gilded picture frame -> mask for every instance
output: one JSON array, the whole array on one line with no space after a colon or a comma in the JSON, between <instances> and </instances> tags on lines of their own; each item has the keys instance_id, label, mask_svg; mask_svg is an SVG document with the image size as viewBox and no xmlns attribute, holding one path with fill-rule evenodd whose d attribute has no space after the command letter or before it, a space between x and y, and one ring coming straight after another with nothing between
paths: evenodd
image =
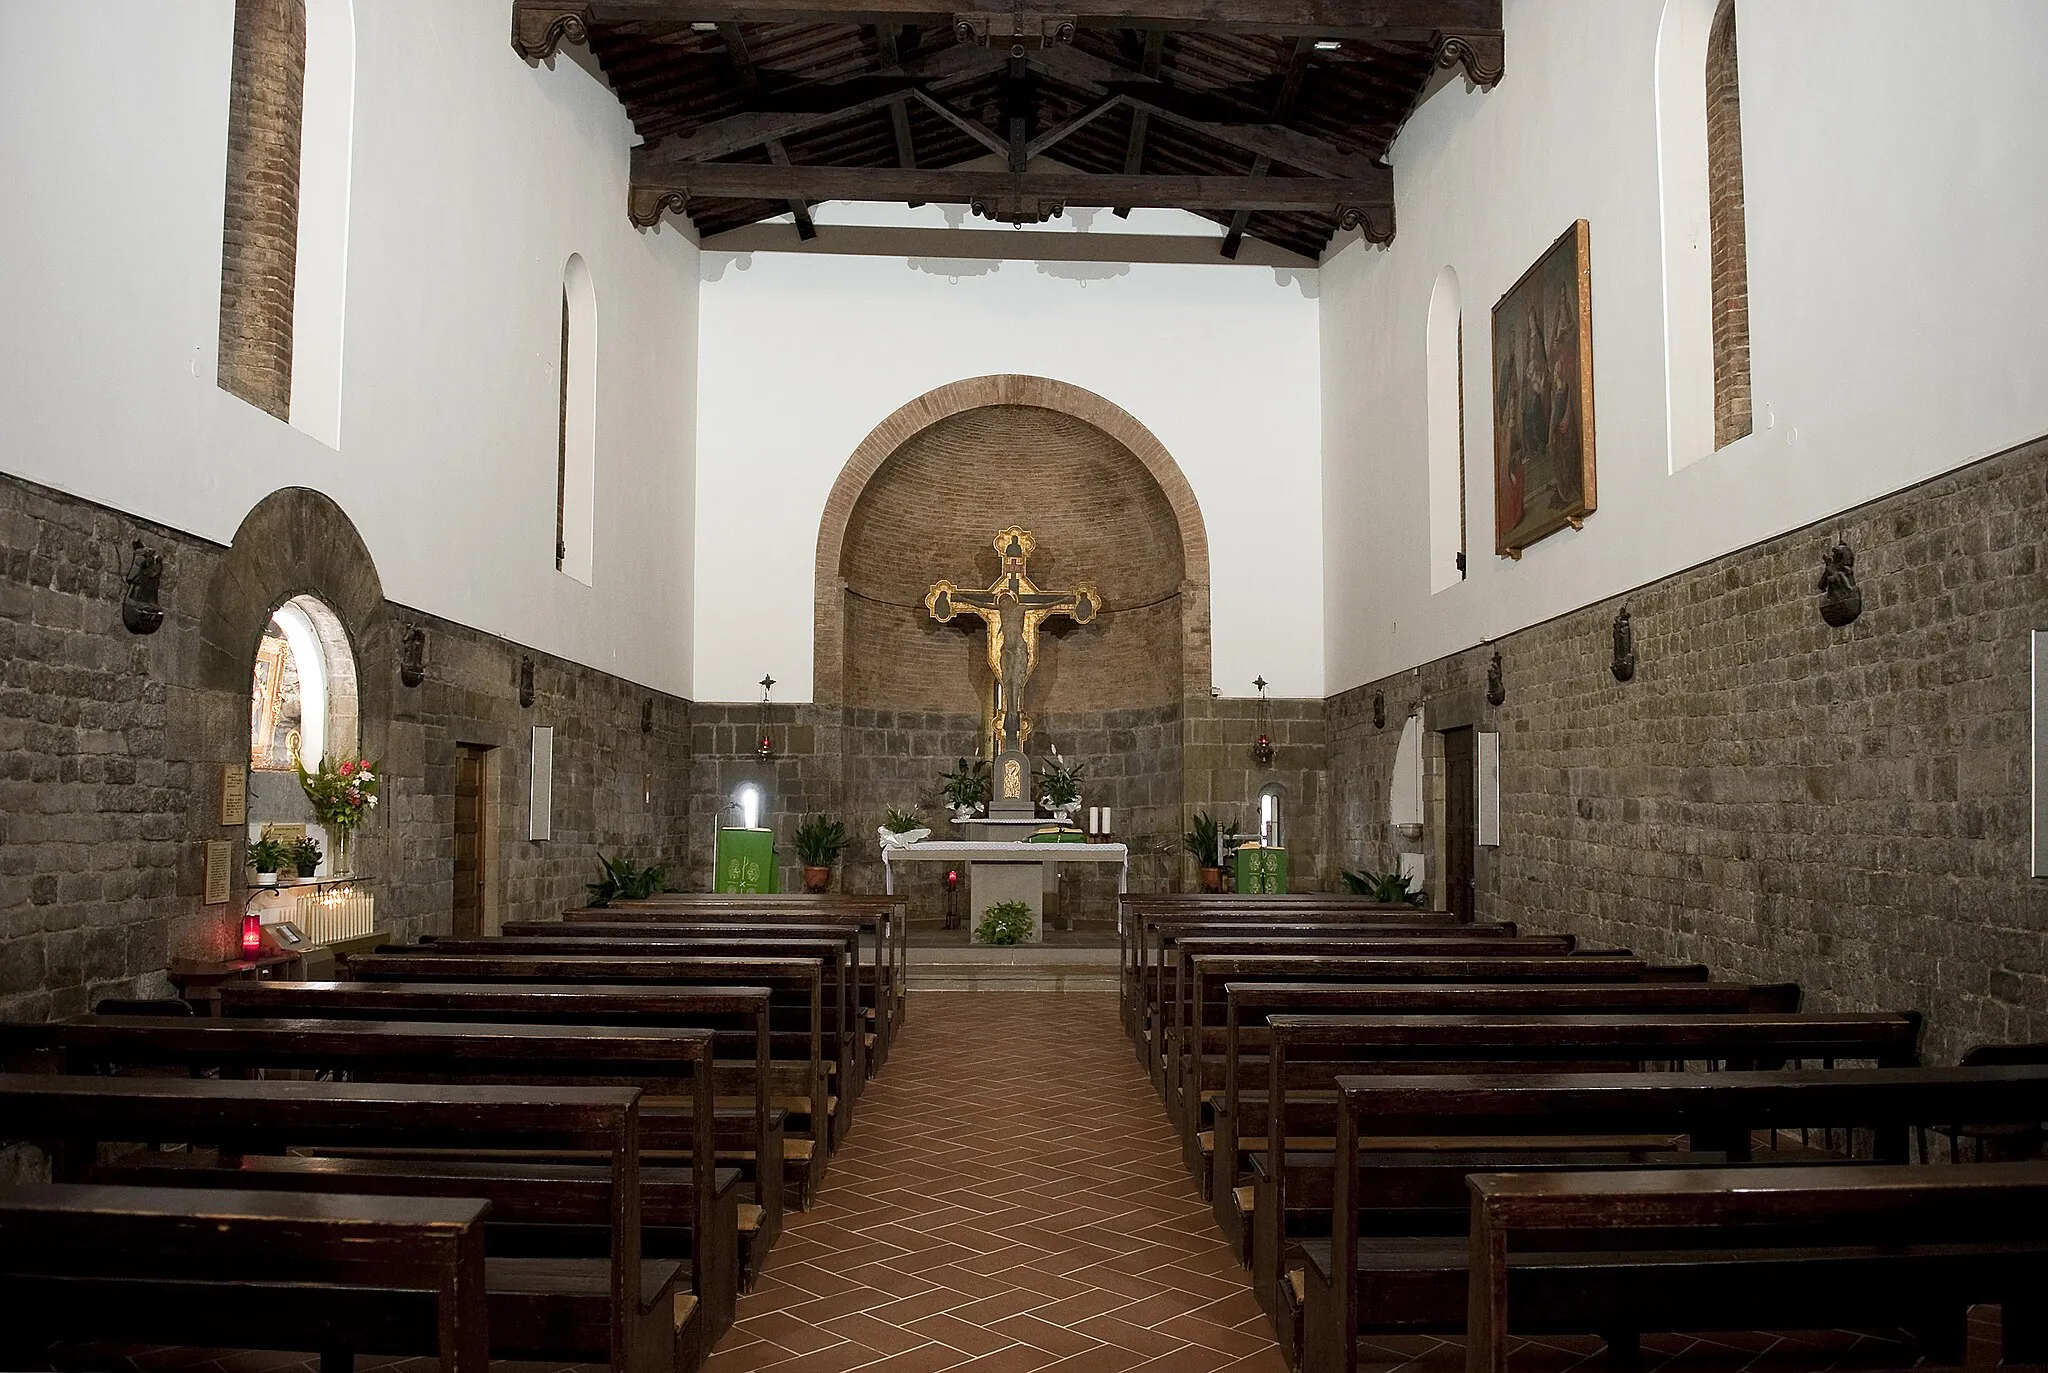
<instances>
[{"instance_id":1,"label":"gilded picture frame","mask_svg":"<svg viewBox=\"0 0 2048 1373\"><path fill-rule=\"evenodd\" d=\"M1597 507L1589 227L1585 219L1575 221L1500 298L1492 310L1492 372L1496 554L1517 560L1528 546L1565 528L1577 529Z\"/></svg>"}]
</instances>

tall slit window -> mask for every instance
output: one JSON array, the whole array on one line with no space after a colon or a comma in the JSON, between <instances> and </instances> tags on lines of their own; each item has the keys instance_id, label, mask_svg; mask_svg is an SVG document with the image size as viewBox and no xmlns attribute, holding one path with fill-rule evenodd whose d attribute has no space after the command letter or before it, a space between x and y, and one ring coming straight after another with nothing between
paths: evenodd
<instances>
[{"instance_id":1,"label":"tall slit window","mask_svg":"<svg viewBox=\"0 0 2048 1373\"><path fill-rule=\"evenodd\" d=\"M1461 298L1457 273L1448 264L1439 271L1430 299L1425 338L1426 376L1429 563L1430 589L1433 593L1457 584L1466 576L1465 464L1463 419Z\"/></svg>"},{"instance_id":2,"label":"tall slit window","mask_svg":"<svg viewBox=\"0 0 2048 1373\"><path fill-rule=\"evenodd\" d=\"M1712 266L1715 444L1717 449L1752 432L1752 419L1743 168L1735 0L1719 0L1708 37L1705 67L1708 184Z\"/></svg>"},{"instance_id":3,"label":"tall slit window","mask_svg":"<svg viewBox=\"0 0 2048 1373\"><path fill-rule=\"evenodd\" d=\"M597 315L594 288L588 267L581 255L572 253L565 268L562 295L556 522L556 567L565 574L587 585L593 578L597 379L596 338Z\"/></svg>"}]
</instances>

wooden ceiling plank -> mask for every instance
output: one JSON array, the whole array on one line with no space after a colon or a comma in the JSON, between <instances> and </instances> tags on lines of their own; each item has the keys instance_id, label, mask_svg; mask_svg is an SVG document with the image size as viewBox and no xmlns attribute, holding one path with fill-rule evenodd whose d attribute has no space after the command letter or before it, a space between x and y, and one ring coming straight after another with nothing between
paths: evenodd
<instances>
[{"instance_id":1,"label":"wooden ceiling plank","mask_svg":"<svg viewBox=\"0 0 2048 1373\"><path fill-rule=\"evenodd\" d=\"M718 30L742 87L751 94L759 93L761 82L742 31L738 23L720 23ZM806 203L800 196L787 199L800 239L810 239L816 237L816 228ZM778 136L765 139L765 146L773 165L786 168L791 165L784 143Z\"/></svg>"},{"instance_id":2,"label":"wooden ceiling plank","mask_svg":"<svg viewBox=\"0 0 2048 1373\"><path fill-rule=\"evenodd\" d=\"M1038 157L1074 133L1121 106L1122 97L1111 95L1061 124L1029 141L1025 148L1026 159Z\"/></svg>"},{"instance_id":3,"label":"wooden ceiling plank","mask_svg":"<svg viewBox=\"0 0 2048 1373\"><path fill-rule=\"evenodd\" d=\"M1312 40L1298 39L1273 108L1274 121L1282 124L1291 117L1298 103L1307 72L1308 56L1312 49ZM1250 217L1250 210L1238 209L1233 213L1220 248L1222 257L1233 260L1238 256ZM1271 164L1269 156L1262 154L1254 159L1250 175L1261 176L1269 173Z\"/></svg>"},{"instance_id":4,"label":"wooden ceiling plank","mask_svg":"<svg viewBox=\"0 0 2048 1373\"><path fill-rule=\"evenodd\" d=\"M889 112L899 166L904 169L916 169L917 161L906 98L900 95L889 102ZM878 56L884 70L900 66L900 27L894 24L876 25ZM911 207L915 209L920 202L912 202Z\"/></svg>"},{"instance_id":5,"label":"wooden ceiling plank","mask_svg":"<svg viewBox=\"0 0 2048 1373\"><path fill-rule=\"evenodd\" d=\"M986 149L1007 159L1010 154L1009 143L989 129L984 124L952 106L927 90L917 89L912 92L913 97Z\"/></svg>"},{"instance_id":6,"label":"wooden ceiling plank","mask_svg":"<svg viewBox=\"0 0 2048 1373\"><path fill-rule=\"evenodd\" d=\"M1429 42L1438 32L1493 34L1501 29L1501 0L1113 0L1099 5L1074 7L1047 0L1040 9L937 8L928 0L589 0L581 4L559 0L515 0L515 11L554 12L576 11L589 24L733 22L747 23L892 24L951 27L957 19L984 14L1008 24L1016 15L1068 18L1081 27L1208 31L1365 40Z\"/></svg>"},{"instance_id":7,"label":"wooden ceiling plank","mask_svg":"<svg viewBox=\"0 0 2048 1373\"><path fill-rule=\"evenodd\" d=\"M663 209L689 198L842 200L901 202L917 199L938 203L968 203L1020 197L1073 206L1130 206L1225 211L1236 209L1358 214L1392 210L1391 174L1365 180L1294 177L1204 176L1129 176L1091 173L1029 172L1018 176L1005 170L877 168L732 164L657 167L642 161L643 150L634 150L633 183L636 221L651 225Z\"/></svg>"},{"instance_id":8,"label":"wooden ceiling plank","mask_svg":"<svg viewBox=\"0 0 2048 1373\"><path fill-rule=\"evenodd\" d=\"M1150 116L1148 111L1134 108L1123 168L1125 175L1141 174ZM1148 80L1157 79L1163 60L1164 30L1154 29L1146 33L1138 74ZM1128 218L1131 206L1114 207L1114 214L1120 218Z\"/></svg>"}]
</instances>

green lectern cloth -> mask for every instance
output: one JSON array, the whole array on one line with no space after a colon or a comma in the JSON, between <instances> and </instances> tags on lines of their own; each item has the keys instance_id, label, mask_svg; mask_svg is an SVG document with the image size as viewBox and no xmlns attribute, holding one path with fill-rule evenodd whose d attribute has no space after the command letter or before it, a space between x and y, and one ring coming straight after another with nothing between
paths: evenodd
<instances>
[{"instance_id":1,"label":"green lectern cloth","mask_svg":"<svg viewBox=\"0 0 2048 1373\"><path fill-rule=\"evenodd\" d=\"M772 831L768 829L721 828L718 833L714 890L721 893L773 893L777 891L777 876Z\"/></svg>"},{"instance_id":2,"label":"green lectern cloth","mask_svg":"<svg viewBox=\"0 0 2048 1373\"><path fill-rule=\"evenodd\" d=\"M1240 894L1285 894L1288 889L1288 854L1284 848L1240 847L1235 854L1236 891Z\"/></svg>"}]
</instances>

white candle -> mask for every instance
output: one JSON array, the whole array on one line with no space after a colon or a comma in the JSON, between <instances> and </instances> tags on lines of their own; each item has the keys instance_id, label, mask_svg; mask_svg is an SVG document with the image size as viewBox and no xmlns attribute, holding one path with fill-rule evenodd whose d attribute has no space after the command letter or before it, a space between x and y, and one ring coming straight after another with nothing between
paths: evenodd
<instances>
[{"instance_id":1,"label":"white candle","mask_svg":"<svg viewBox=\"0 0 2048 1373\"><path fill-rule=\"evenodd\" d=\"M1100 808L1092 806L1088 808L1087 833L1091 836L1096 836L1100 834Z\"/></svg>"},{"instance_id":2,"label":"white candle","mask_svg":"<svg viewBox=\"0 0 2048 1373\"><path fill-rule=\"evenodd\" d=\"M1113 833L1113 828L1110 808L1104 807L1101 812L1101 834L1108 835Z\"/></svg>"}]
</instances>

